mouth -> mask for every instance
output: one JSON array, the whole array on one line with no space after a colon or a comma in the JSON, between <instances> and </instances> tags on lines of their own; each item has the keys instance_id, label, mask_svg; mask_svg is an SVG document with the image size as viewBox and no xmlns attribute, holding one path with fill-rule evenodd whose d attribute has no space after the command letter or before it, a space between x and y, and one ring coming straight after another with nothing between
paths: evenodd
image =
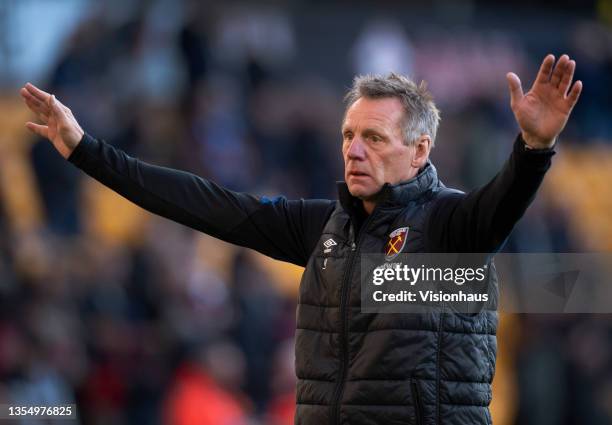
<instances>
[{"instance_id":1,"label":"mouth","mask_svg":"<svg viewBox=\"0 0 612 425\"><path fill-rule=\"evenodd\" d=\"M370 175L364 172L354 171L350 171L348 174L349 177L367 177Z\"/></svg>"}]
</instances>

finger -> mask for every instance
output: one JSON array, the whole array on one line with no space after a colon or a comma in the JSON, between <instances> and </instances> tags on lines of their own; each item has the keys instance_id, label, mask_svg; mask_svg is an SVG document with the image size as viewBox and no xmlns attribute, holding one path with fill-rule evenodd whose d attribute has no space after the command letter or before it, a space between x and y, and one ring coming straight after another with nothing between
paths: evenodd
<instances>
[{"instance_id":1,"label":"finger","mask_svg":"<svg viewBox=\"0 0 612 425\"><path fill-rule=\"evenodd\" d=\"M29 103L40 107L44 105L44 103L39 100L34 96L28 92L25 88L21 88L20 93L24 100L31 102Z\"/></svg>"},{"instance_id":2,"label":"finger","mask_svg":"<svg viewBox=\"0 0 612 425\"><path fill-rule=\"evenodd\" d=\"M553 70L550 82L553 87L558 87L566 68L569 61L569 56L564 53L559 60Z\"/></svg>"},{"instance_id":3,"label":"finger","mask_svg":"<svg viewBox=\"0 0 612 425\"><path fill-rule=\"evenodd\" d=\"M42 104L37 100L31 96L23 95L22 96L26 104L29 108L40 109L42 108Z\"/></svg>"},{"instance_id":4,"label":"finger","mask_svg":"<svg viewBox=\"0 0 612 425\"><path fill-rule=\"evenodd\" d=\"M515 104L520 101L523 97L523 92L520 79L515 73L509 72L506 76L509 86L510 93L511 99L511 106Z\"/></svg>"},{"instance_id":5,"label":"finger","mask_svg":"<svg viewBox=\"0 0 612 425\"><path fill-rule=\"evenodd\" d=\"M24 87L23 86L20 90L20 95L25 99L30 98L34 98L34 96L30 94L28 90Z\"/></svg>"},{"instance_id":6,"label":"finger","mask_svg":"<svg viewBox=\"0 0 612 425\"><path fill-rule=\"evenodd\" d=\"M568 95L566 100L569 108L570 110L574 107L577 102L579 97L582 90L582 82L578 79L573 85Z\"/></svg>"},{"instance_id":7,"label":"finger","mask_svg":"<svg viewBox=\"0 0 612 425\"><path fill-rule=\"evenodd\" d=\"M546 83L549 81L551 72L552 70L555 59L554 55L548 54L544 59L542 63L539 71L536 78L536 83Z\"/></svg>"},{"instance_id":8,"label":"finger","mask_svg":"<svg viewBox=\"0 0 612 425\"><path fill-rule=\"evenodd\" d=\"M30 93L38 99L44 102L48 101L51 95L48 93L38 88L32 84L28 82L25 86L25 87L29 93Z\"/></svg>"},{"instance_id":9,"label":"finger","mask_svg":"<svg viewBox=\"0 0 612 425\"><path fill-rule=\"evenodd\" d=\"M27 129L40 136L48 139L48 126L44 125L42 125L30 122L27 122L26 125Z\"/></svg>"},{"instance_id":10,"label":"finger","mask_svg":"<svg viewBox=\"0 0 612 425\"><path fill-rule=\"evenodd\" d=\"M571 84L574 74L576 64L574 60L568 61L568 63L563 74L561 81L559 85L560 92L565 96Z\"/></svg>"},{"instance_id":11,"label":"finger","mask_svg":"<svg viewBox=\"0 0 612 425\"><path fill-rule=\"evenodd\" d=\"M34 112L43 123L47 124L49 116L44 112L43 112L36 106L30 104L31 100L26 100L26 104L32 112Z\"/></svg>"},{"instance_id":12,"label":"finger","mask_svg":"<svg viewBox=\"0 0 612 425\"><path fill-rule=\"evenodd\" d=\"M45 103L41 102L32 96L28 94L26 95L21 95L24 99L27 106L32 110L37 113L43 113L47 115L48 115L50 111Z\"/></svg>"},{"instance_id":13,"label":"finger","mask_svg":"<svg viewBox=\"0 0 612 425\"><path fill-rule=\"evenodd\" d=\"M50 107L51 112L57 120L65 120L66 118L66 113L63 107L59 101L57 101L54 95L50 95L48 103L49 109Z\"/></svg>"}]
</instances>

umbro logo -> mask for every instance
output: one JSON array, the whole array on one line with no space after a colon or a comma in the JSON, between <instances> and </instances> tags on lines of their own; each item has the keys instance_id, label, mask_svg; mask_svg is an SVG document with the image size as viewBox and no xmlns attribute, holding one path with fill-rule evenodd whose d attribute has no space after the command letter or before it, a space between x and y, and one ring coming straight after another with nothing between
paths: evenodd
<instances>
[{"instance_id":1,"label":"umbro logo","mask_svg":"<svg viewBox=\"0 0 612 425\"><path fill-rule=\"evenodd\" d=\"M338 244L333 240L335 239L330 238L323 242L324 248L325 246L324 253L328 253L331 252L332 247Z\"/></svg>"}]
</instances>

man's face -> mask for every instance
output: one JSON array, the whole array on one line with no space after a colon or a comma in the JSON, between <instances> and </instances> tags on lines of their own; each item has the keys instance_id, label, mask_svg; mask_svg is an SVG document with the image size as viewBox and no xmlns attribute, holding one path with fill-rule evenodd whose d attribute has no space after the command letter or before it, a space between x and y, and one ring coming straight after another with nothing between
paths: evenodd
<instances>
[{"instance_id":1,"label":"man's face","mask_svg":"<svg viewBox=\"0 0 612 425\"><path fill-rule=\"evenodd\" d=\"M364 200L372 199L381 189L385 182L393 184L410 179L418 172L418 167L414 168L415 147L406 145L402 129L402 122L404 115L404 109L399 99L393 98L370 99L362 97L355 102L348 110L342 128L343 142L342 149L345 166L345 180L352 195Z\"/></svg>"}]
</instances>

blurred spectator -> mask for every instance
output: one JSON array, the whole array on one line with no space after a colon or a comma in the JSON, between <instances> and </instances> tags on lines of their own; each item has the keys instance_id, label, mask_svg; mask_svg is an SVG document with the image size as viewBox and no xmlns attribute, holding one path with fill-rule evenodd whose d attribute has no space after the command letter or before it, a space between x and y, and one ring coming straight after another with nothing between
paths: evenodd
<instances>
[{"instance_id":1,"label":"blurred spectator","mask_svg":"<svg viewBox=\"0 0 612 425\"><path fill-rule=\"evenodd\" d=\"M385 74L392 72L413 76L414 72L414 58L412 45L401 25L394 20L387 18L377 18L369 21L357 39L352 51L355 74Z\"/></svg>"},{"instance_id":2,"label":"blurred spectator","mask_svg":"<svg viewBox=\"0 0 612 425\"><path fill-rule=\"evenodd\" d=\"M243 355L235 346L227 342L216 342L202 350L194 362L188 362L179 368L165 403L164 423L180 425L235 425L248 424L248 414L250 407L247 400L241 397L239 389L245 372L245 367Z\"/></svg>"}]
</instances>

